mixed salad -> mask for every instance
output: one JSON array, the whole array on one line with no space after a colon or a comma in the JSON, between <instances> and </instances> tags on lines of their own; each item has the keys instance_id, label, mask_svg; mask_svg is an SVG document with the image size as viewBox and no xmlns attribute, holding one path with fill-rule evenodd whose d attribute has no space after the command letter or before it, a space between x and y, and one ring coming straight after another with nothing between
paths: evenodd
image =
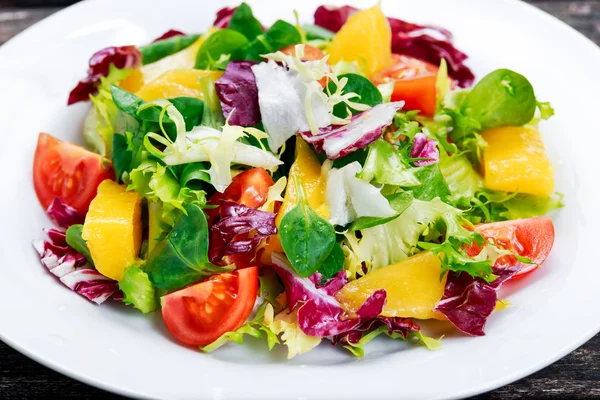
<instances>
[{"instance_id":1,"label":"mixed salad","mask_svg":"<svg viewBox=\"0 0 600 400\"><path fill-rule=\"evenodd\" d=\"M481 336L492 312L505 306L496 293L502 284L534 272L547 257L554 242L554 227L547 213L562 206L562 196L554 192L553 171L541 138L538 124L554 114L550 104L538 100L528 79L509 69L494 70L477 81L465 62L467 56L453 45L451 33L440 27L419 25L384 16L379 5L362 11L349 6L317 8L312 26L278 20L268 28L261 24L247 4L220 10L213 25L202 35L171 30L148 45L108 47L92 55L87 74L69 94L68 103L92 102L82 130L87 149L41 132L34 160L34 185L38 198L57 227L46 230L48 238L34 243L44 266L70 289L97 304L116 299L145 313L160 312L169 332L181 343L210 352L230 341L241 343L245 335L266 339L269 350L279 343L287 346L289 357L309 351L325 339L362 357L366 343L379 335L436 348L440 341L421 332L419 321L433 319L447 321L466 335Z\"/></svg>"}]
</instances>

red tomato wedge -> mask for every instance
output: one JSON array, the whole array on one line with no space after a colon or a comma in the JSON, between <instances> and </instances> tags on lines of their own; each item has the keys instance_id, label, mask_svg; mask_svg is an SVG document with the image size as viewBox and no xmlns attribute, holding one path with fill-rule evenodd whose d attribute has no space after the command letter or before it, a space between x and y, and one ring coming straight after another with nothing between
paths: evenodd
<instances>
[{"instance_id":1,"label":"red tomato wedge","mask_svg":"<svg viewBox=\"0 0 600 400\"><path fill-rule=\"evenodd\" d=\"M514 256L506 255L499 258L496 262L495 267L504 268L519 264L523 267L513 278L521 277L531 272L544 262L553 247L554 239L554 227L550 218L546 217L536 217L533 218L514 220L484 224L476 226L477 231L479 231L483 237L497 245L500 248L509 250L521 256L529 258L534 264L527 264L519 263ZM471 251L467 250L470 256L478 254L476 250Z\"/></svg>"},{"instance_id":2,"label":"red tomato wedge","mask_svg":"<svg viewBox=\"0 0 600 400\"><path fill-rule=\"evenodd\" d=\"M74 144L62 141L46 133L40 133L34 158L33 173L34 187L39 201L45 210L51 204L55 197L59 197L67 204L73 207L81 214L86 215L90 203L97 193L97 187L104 179L114 179L114 173L108 160L99 155Z\"/></svg>"},{"instance_id":3,"label":"red tomato wedge","mask_svg":"<svg viewBox=\"0 0 600 400\"><path fill-rule=\"evenodd\" d=\"M391 99L393 101L405 101L404 110L420 110L420 114L428 116L434 115L436 107L436 83L438 67L432 64L410 57L396 54L392 54L393 61L392 64L371 76L371 80L377 85L395 80L394 89Z\"/></svg>"},{"instance_id":4,"label":"red tomato wedge","mask_svg":"<svg viewBox=\"0 0 600 400\"><path fill-rule=\"evenodd\" d=\"M191 346L205 346L213 342L226 332L237 330L246 321L254 306L258 290L258 267L251 267L210 277L209 279L174 292L162 297L162 317L167 328L178 341Z\"/></svg>"}]
</instances>

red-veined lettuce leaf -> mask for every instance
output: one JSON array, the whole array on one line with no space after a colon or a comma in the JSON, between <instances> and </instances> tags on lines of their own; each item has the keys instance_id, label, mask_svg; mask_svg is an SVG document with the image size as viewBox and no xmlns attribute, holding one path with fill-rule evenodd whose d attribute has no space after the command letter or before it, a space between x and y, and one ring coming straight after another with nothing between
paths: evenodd
<instances>
[{"instance_id":1,"label":"red-veined lettuce leaf","mask_svg":"<svg viewBox=\"0 0 600 400\"><path fill-rule=\"evenodd\" d=\"M100 82L100 78L108 76L110 68L110 65L114 65L117 69L137 68L141 63L142 57L138 49L134 46L122 46L118 47L108 47L97 52L89 59L89 66L86 78L82 79L70 93L67 104L70 105L81 101L85 101L89 100L89 96L96 93Z\"/></svg>"},{"instance_id":2,"label":"red-veined lettuce leaf","mask_svg":"<svg viewBox=\"0 0 600 400\"><path fill-rule=\"evenodd\" d=\"M251 67L257 63L250 61L232 61L227 66L225 72L222 77L215 82L215 89L221 103L222 112L225 119L229 118L229 124L247 127L256 125L260 122L261 118L256 80Z\"/></svg>"},{"instance_id":3,"label":"red-veined lettuce leaf","mask_svg":"<svg viewBox=\"0 0 600 400\"><path fill-rule=\"evenodd\" d=\"M413 146L410 153L410 158L422 158L425 160L419 160L414 162L414 165L419 167L431 165L437 163L439 160L440 153L437 144L437 140L433 139L428 139L424 133L421 132L416 134L413 140Z\"/></svg>"},{"instance_id":4,"label":"red-veined lettuce leaf","mask_svg":"<svg viewBox=\"0 0 600 400\"><path fill-rule=\"evenodd\" d=\"M318 152L325 152L328 159L335 159L343 157L359 149L364 148L381 137L384 128L391 124L397 111L401 109L405 102L388 103L380 104L368 110L353 116L350 123L346 125L336 126L329 126L320 129L319 135L312 135L311 132L300 132L302 138L313 145Z\"/></svg>"},{"instance_id":5,"label":"red-veined lettuce leaf","mask_svg":"<svg viewBox=\"0 0 600 400\"><path fill-rule=\"evenodd\" d=\"M83 224L85 217L76 210L62 201L63 200L57 196L47 209L46 212L48 216L54 224L64 229L68 229L72 225L79 224Z\"/></svg>"},{"instance_id":6,"label":"red-veined lettuce leaf","mask_svg":"<svg viewBox=\"0 0 600 400\"><path fill-rule=\"evenodd\" d=\"M187 35L183 32L178 30L172 29L171 29L166 32L152 41L152 43L156 43L156 42L171 38L172 37L180 36L184 36Z\"/></svg>"},{"instance_id":7,"label":"red-veined lettuce leaf","mask_svg":"<svg viewBox=\"0 0 600 400\"><path fill-rule=\"evenodd\" d=\"M211 226L210 230L208 255L211 262L215 263L219 263L224 256L228 256L236 254L254 252L260 240L278 232L275 223L276 214L269 212L257 210L235 202L227 200L221 200L219 208L220 212L220 219Z\"/></svg>"},{"instance_id":8,"label":"red-veined lettuce leaf","mask_svg":"<svg viewBox=\"0 0 600 400\"><path fill-rule=\"evenodd\" d=\"M217 12L215 20L213 24L214 27L222 29L227 28L231 19L232 15L233 15L237 8L238 7L224 7Z\"/></svg>"}]
</instances>

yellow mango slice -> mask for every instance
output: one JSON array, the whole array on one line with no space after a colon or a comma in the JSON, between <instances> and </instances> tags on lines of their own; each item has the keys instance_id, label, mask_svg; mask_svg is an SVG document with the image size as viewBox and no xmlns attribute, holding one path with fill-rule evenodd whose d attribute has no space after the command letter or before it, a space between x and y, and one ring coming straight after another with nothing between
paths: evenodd
<instances>
[{"instance_id":1,"label":"yellow mango slice","mask_svg":"<svg viewBox=\"0 0 600 400\"><path fill-rule=\"evenodd\" d=\"M167 99L177 97L191 97L202 98L202 92L199 79L203 77L210 76L214 81L222 76L223 71L214 71L190 69L181 69L179 70L173 70L165 72L157 78L141 87L139 91L135 94L144 100L148 102L158 99Z\"/></svg>"},{"instance_id":2,"label":"yellow mango slice","mask_svg":"<svg viewBox=\"0 0 600 400\"><path fill-rule=\"evenodd\" d=\"M552 194L554 189L553 170L543 144L539 131L531 127L502 127L489 130L482 133L483 137L488 144L483 153L483 162L484 186L489 189L510 192L517 192L543 196Z\"/></svg>"},{"instance_id":3,"label":"yellow mango slice","mask_svg":"<svg viewBox=\"0 0 600 400\"><path fill-rule=\"evenodd\" d=\"M441 266L439 258L429 251L423 251L401 262L373 271L366 275L345 285L335 296L349 313L355 313L368 297L377 290L385 289L387 293L387 300L381 316L423 319L436 319L445 320L444 316L440 313L432 311L435 305L442 297L446 281L446 275L440 282Z\"/></svg>"},{"instance_id":4,"label":"yellow mango slice","mask_svg":"<svg viewBox=\"0 0 600 400\"><path fill-rule=\"evenodd\" d=\"M329 49L330 58L329 61L333 65L341 61L351 62L355 61L363 68L366 75L369 76L390 64L392 60L391 55L391 30L387 19L382 12L378 5L356 13L350 17L335 36Z\"/></svg>"},{"instance_id":5,"label":"yellow mango slice","mask_svg":"<svg viewBox=\"0 0 600 400\"><path fill-rule=\"evenodd\" d=\"M309 205L322 217L326 219L329 217L329 210L326 201L326 180L321 174L321 165L313 151L310 147L304 140L297 138L296 143L296 158L290 169L284 200L278 212L275 222L278 228L284 215L297 205L298 199L294 181L294 176L299 178L307 198ZM277 234L269 238L261 257L261 262L267 265L271 263L271 252L284 252Z\"/></svg>"},{"instance_id":6,"label":"yellow mango slice","mask_svg":"<svg viewBox=\"0 0 600 400\"><path fill-rule=\"evenodd\" d=\"M126 191L126 187L111 180L105 180L98 186L98 194L91 203L84 224L82 236L86 241L96 268L101 274L118 281L122 279L126 267L135 264L137 255L139 254L142 235L141 212L141 202L137 193L132 191Z\"/></svg>"},{"instance_id":7,"label":"yellow mango slice","mask_svg":"<svg viewBox=\"0 0 600 400\"><path fill-rule=\"evenodd\" d=\"M153 63L145 65L138 69L132 71L128 78L121 82L120 86L124 89L132 93L137 92L145 84L154 80L167 71L178 69L190 69L194 68L198 50L206 38L206 34L191 45L184 49L176 53L161 59Z\"/></svg>"}]
</instances>

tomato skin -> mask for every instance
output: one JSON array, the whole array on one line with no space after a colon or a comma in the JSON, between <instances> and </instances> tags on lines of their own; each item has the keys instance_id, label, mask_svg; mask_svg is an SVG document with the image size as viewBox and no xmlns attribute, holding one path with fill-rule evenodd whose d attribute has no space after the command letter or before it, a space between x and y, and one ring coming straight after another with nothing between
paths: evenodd
<instances>
[{"instance_id":1,"label":"tomato skin","mask_svg":"<svg viewBox=\"0 0 600 400\"><path fill-rule=\"evenodd\" d=\"M246 321L254 306L258 291L258 267L253 267L212 276L208 279L179 290L162 297L162 317L167 328L175 338L186 345L195 346L205 346L213 342L226 332L237 330Z\"/></svg>"},{"instance_id":2,"label":"tomato skin","mask_svg":"<svg viewBox=\"0 0 600 400\"><path fill-rule=\"evenodd\" d=\"M529 258L534 264L527 264L519 263L514 256L508 255L500 257L496 262L495 267L502 268L510 267L516 265L521 265L522 269L513 278L521 277L533 271L545 261L553 246L555 233L553 224L550 218L544 216L533 218L514 220L483 224L476 226L476 230L480 232L483 237L497 245L501 248L509 250L521 256Z\"/></svg>"},{"instance_id":3,"label":"tomato skin","mask_svg":"<svg viewBox=\"0 0 600 400\"><path fill-rule=\"evenodd\" d=\"M33 172L34 188L41 205L45 210L56 197L60 197L65 203L71 206L84 216L87 212L90 203L96 195L98 186L103 180L115 178L114 172L108 161L99 155L74 144L62 141L46 133L40 133L34 158Z\"/></svg>"},{"instance_id":4,"label":"tomato skin","mask_svg":"<svg viewBox=\"0 0 600 400\"><path fill-rule=\"evenodd\" d=\"M308 45L304 45L304 53L301 59L304 61L314 61L321 60L325 55L321 50L313 46ZM287 55L291 55L296 56L296 51L295 49L296 45L291 45L280 50L280 51Z\"/></svg>"},{"instance_id":5,"label":"tomato skin","mask_svg":"<svg viewBox=\"0 0 600 400\"><path fill-rule=\"evenodd\" d=\"M371 80L377 85L388 82L392 79L395 81L393 93L391 99L393 101L405 101L404 110L420 110L420 114L427 116L433 116L436 109L436 81L439 68L432 64L408 56L393 54L393 59L392 64L371 76Z\"/></svg>"}]
</instances>

